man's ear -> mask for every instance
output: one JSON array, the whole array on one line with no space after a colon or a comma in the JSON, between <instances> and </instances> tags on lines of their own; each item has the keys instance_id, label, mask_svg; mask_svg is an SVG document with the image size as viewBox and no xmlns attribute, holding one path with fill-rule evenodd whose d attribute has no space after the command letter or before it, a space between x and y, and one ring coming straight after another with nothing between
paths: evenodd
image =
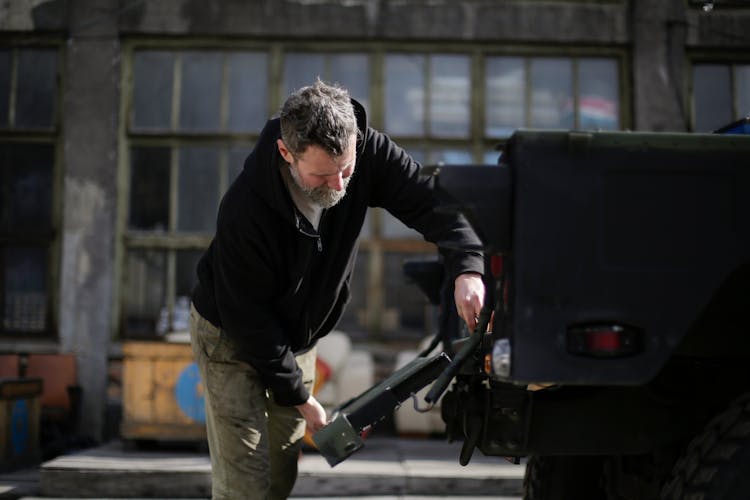
<instances>
[{"instance_id":1,"label":"man's ear","mask_svg":"<svg viewBox=\"0 0 750 500\"><path fill-rule=\"evenodd\" d=\"M283 159L288 163L293 163L293 157L291 153L287 148L282 139L278 138L277 141L277 146L280 153Z\"/></svg>"}]
</instances>

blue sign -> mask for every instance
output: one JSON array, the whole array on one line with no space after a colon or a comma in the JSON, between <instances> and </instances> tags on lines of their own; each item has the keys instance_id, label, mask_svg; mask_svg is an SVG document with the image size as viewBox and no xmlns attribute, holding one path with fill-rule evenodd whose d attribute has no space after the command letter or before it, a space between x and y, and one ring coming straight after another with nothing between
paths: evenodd
<instances>
[{"instance_id":1,"label":"blue sign","mask_svg":"<svg viewBox=\"0 0 750 500\"><path fill-rule=\"evenodd\" d=\"M205 400L202 382L197 364L193 362L185 367L179 376L174 390L177 403L181 411L190 419L201 422L205 422Z\"/></svg>"}]
</instances>

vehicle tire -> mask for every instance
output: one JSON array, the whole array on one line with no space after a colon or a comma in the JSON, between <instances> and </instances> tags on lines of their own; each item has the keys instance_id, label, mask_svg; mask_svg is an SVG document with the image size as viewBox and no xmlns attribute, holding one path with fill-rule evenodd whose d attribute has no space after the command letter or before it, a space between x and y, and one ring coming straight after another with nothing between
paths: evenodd
<instances>
[{"instance_id":1,"label":"vehicle tire","mask_svg":"<svg viewBox=\"0 0 750 500\"><path fill-rule=\"evenodd\" d=\"M599 457L577 456L531 456L527 463L523 486L524 500L568 500L572 499L603 500L607 498L603 483L603 459Z\"/></svg>"},{"instance_id":2,"label":"vehicle tire","mask_svg":"<svg viewBox=\"0 0 750 500\"><path fill-rule=\"evenodd\" d=\"M662 500L743 500L749 498L750 491L750 392L740 397L725 411L716 417L706 426L705 430L691 441L683 455L675 464L670 477L662 489L661 496Z\"/></svg>"}]
</instances>

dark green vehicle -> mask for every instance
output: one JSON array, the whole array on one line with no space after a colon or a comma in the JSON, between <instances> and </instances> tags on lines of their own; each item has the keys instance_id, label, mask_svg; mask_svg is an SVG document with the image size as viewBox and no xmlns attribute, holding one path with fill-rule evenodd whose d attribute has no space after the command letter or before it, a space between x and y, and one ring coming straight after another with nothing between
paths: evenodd
<instances>
[{"instance_id":1,"label":"dark green vehicle","mask_svg":"<svg viewBox=\"0 0 750 500\"><path fill-rule=\"evenodd\" d=\"M462 332L457 319L445 314L436 340L442 340L448 355L421 359L343 407L337 419L318 436L319 447L333 465L363 445L356 433L435 379L423 405L440 399L448 439L464 441L458 461L467 466L475 449L486 455L528 460L523 495L527 500L664 499L750 499L750 135L718 134L541 131L519 130L508 141L497 165L441 166L433 172L445 198L445 209L464 211L482 238L488 271L485 307L475 332ZM412 262L404 270L444 312L453 310L449 293L440 293L442 266L437 262Z\"/></svg>"},{"instance_id":2,"label":"dark green vehicle","mask_svg":"<svg viewBox=\"0 0 750 500\"><path fill-rule=\"evenodd\" d=\"M488 313L495 315L488 333L454 341L453 363L426 398L435 401L455 372L455 379L441 402L449 438L464 441L460 462L467 465L475 447L486 455L528 459L524 487L525 499L750 499L750 135L516 131L506 146L498 166L439 167L436 178L453 206L466 212L481 233L493 277L488 280ZM444 338L456 332L442 331Z\"/></svg>"}]
</instances>

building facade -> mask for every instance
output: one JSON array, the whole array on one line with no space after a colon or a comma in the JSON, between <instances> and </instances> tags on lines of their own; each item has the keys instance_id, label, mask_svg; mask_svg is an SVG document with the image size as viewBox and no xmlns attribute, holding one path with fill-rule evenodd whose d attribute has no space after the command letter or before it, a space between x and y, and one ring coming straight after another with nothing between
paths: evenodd
<instances>
[{"instance_id":1,"label":"building facade","mask_svg":"<svg viewBox=\"0 0 750 500\"><path fill-rule=\"evenodd\" d=\"M371 124L392 136L422 163L497 163L498 147L519 127L614 130L708 132L750 113L750 2L672 0L230 0L0 0L0 216L0 352L62 352L75 354L83 400L80 426L96 437L102 433L108 364L126 339L157 339L185 328L185 312L196 260L210 240L219 198L239 170L267 117L274 114L290 91L319 78L343 84L368 110ZM434 248L385 212L372 210L363 232L353 300L340 327L361 341L417 340L430 331L432 312L414 286L405 285L400 268L405 259L434 255Z\"/></svg>"}]
</instances>

